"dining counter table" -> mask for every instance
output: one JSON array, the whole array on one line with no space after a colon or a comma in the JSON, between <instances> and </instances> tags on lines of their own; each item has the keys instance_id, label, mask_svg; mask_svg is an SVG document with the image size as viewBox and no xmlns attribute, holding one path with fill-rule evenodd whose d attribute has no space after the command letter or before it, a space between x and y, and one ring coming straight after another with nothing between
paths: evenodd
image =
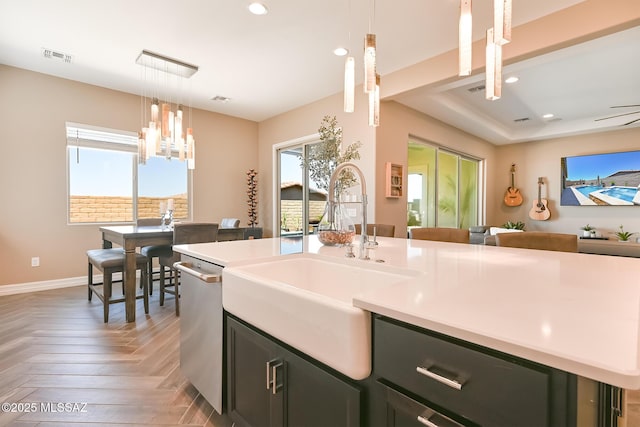
<instances>
[{"instance_id":1,"label":"dining counter table","mask_svg":"<svg viewBox=\"0 0 640 427\"><path fill-rule=\"evenodd\" d=\"M168 227L152 226L123 225L121 226L108 226L100 227L103 241L103 248L111 248L113 243L119 245L125 250L125 267L123 277L125 293L125 304L126 322L134 322L136 317L136 255L135 257L136 248L145 246L156 245L165 245L173 243L173 229ZM129 286L130 282L135 285Z\"/></svg>"}]
</instances>

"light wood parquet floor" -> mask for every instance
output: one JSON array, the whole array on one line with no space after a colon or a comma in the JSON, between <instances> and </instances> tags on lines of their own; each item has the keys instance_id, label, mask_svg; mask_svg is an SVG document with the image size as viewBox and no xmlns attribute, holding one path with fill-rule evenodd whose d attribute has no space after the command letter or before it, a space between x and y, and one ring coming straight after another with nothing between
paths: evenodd
<instances>
[{"instance_id":1,"label":"light wood parquet floor","mask_svg":"<svg viewBox=\"0 0 640 427\"><path fill-rule=\"evenodd\" d=\"M0 403L5 403L0 414L0 426L31 427L47 427L186 426L227 427L232 425L227 417L218 415L200 394L182 375L179 366L179 318L175 314L173 297L168 296L164 307L160 307L156 290L150 301L150 315L145 315L141 299L138 303L135 323L125 323L124 304L111 304L109 324L103 324L102 304L96 296L88 303L86 286L0 297ZM7 413L6 403L15 404ZM120 292L120 285L114 285L114 292ZM57 404L69 404L66 408Z\"/></svg>"}]
</instances>

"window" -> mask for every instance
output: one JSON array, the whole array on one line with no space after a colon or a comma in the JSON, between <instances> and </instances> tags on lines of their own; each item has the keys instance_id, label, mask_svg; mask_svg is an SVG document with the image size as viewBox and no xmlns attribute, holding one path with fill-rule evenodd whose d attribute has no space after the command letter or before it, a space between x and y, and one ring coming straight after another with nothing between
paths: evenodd
<instances>
[{"instance_id":1,"label":"window","mask_svg":"<svg viewBox=\"0 0 640 427\"><path fill-rule=\"evenodd\" d=\"M188 173L186 162L153 157L148 160L146 165L137 165L137 137L134 133L71 123L67 123L68 204L68 224L133 222L139 218L160 217L160 202L171 198L174 199L174 218L189 218Z\"/></svg>"},{"instance_id":2,"label":"window","mask_svg":"<svg viewBox=\"0 0 640 427\"><path fill-rule=\"evenodd\" d=\"M408 148L408 226L440 227L466 228L478 224L479 218L480 161L442 148L424 143L410 141Z\"/></svg>"}]
</instances>

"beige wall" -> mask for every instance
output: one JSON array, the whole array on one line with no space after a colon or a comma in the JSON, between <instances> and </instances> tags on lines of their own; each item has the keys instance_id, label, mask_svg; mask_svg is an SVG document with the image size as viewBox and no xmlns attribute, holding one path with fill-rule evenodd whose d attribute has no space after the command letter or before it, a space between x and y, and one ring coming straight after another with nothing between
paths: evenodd
<instances>
[{"instance_id":1,"label":"beige wall","mask_svg":"<svg viewBox=\"0 0 640 427\"><path fill-rule=\"evenodd\" d=\"M3 132L0 138L3 154L0 160L0 207L0 285L32 282L86 276L86 250L101 246L101 240L97 225L67 225L65 122L69 121L136 132L140 125L140 97L133 95L0 65L0 114ZM197 147L197 162L193 177L193 219L199 221L218 221L223 217L238 217L246 224L246 171L258 165L256 146L259 125L253 122L194 109L193 124ZM40 267L31 267L31 257L40 256Z\"/></svg>"}]
</instances>

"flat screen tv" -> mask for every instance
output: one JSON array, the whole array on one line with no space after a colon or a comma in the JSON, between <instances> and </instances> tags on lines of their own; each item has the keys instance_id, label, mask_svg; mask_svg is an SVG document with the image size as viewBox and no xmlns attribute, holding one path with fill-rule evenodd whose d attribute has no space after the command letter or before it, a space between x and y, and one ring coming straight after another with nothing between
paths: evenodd
<instances>
[{"instance_id":1,"label":"flat screen tv","mask_svg":"<svg viewBox=\"0 0 640 427\"><path fill-rule=\"evenodd\" d=\"M621 152L565 157L561 158L561 174L562 178L561 201L561 206L640 206L640 151L630 151L628 152Z\"/></svg>"}]
</instances>

